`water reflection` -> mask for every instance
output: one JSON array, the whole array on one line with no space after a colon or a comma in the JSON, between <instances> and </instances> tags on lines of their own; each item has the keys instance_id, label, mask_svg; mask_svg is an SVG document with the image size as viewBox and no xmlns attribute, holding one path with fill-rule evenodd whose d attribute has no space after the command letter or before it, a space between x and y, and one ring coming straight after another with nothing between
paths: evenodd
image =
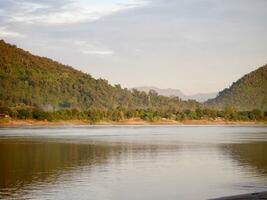
<instances>
[{"instance_id":1,"label":"water reflection","mask_svg":"<svg viewBox=\"0 0 267 200\"><path fill-rule=\"evenodd\" d=\"M227 134L223 134L223 130L219 127L220 134L216 134L216 129L207 129L207 134L202 134L203 138L199 134L197 129L168 135L152 134L150 129L146 129L143 136L121 136L74 138L61 137L57 138L43 137L17 137L0 136L0 198L57 199L102 199L203 199L220 196L236 194L249 191L267 190L267 142L261 138L267 138L261 131L257 141L257 133L237 135L237 129L231 135L227 129ZM249 184L250 189L246 188Z\"/></svg>"},{"instance_id":2,"label":"water reflection","mask_svg":"<svg viewBox=\"0 0 267 200\"><path fill-rule=\"evenodd\" d=\"M233 156L233 159L237 161L243 166L247 165L251 167L257 171L260 175L267 175L267 143L265 142L254 142L252 143L242 143L227 145L228 152Z\"/></svg>"},{"instance_id":3,"label":"water reflection","mask_svg":"<svg viewBox=\"0 0 267 200\"><path fill-rule=\"evenodd\" d=\"M109 148L102 146L94 147L90 145L84 145L38 141L25 141L7 140L1 141L0 150L0 186L2 191L5 192L4 188L13 189L18 192L20 188L31 183L43 181L49 182L56 181L62 170L69 170L73 167L86 164L91 165L97 163L105 162L110 152ZM14 194L14 191L9 191L8 194Z\"/></svg>"},{"instance_id":4,"label":"water reflection","mask_svg":"<svg viewBox=\"0 0 267 200\"><path fill-rule=\"evenodd\" d=\"M56 182L61 175L66 172L71 173L71 171L78 167L86 166L87 170L98 165L108 165L108 161L112 159L112 162L119 163L121 160L121 156L126 154L132 156L132 160L136 156L153 160L153 157L156 157L158 152L177 150L177 146L169 145L162 145L162 146L150 144L131 144L127 143L113 144L115 143L108 144L91 141L87 141L87 143L79 143L77 140L74 144L69 141L37 139L21 138L17 139L0 139L0 195L3 197L7 196L14 197L18 197L28 192L22 188L31 184L46 183L51 183Z\"/></svg>"}]
</instances>

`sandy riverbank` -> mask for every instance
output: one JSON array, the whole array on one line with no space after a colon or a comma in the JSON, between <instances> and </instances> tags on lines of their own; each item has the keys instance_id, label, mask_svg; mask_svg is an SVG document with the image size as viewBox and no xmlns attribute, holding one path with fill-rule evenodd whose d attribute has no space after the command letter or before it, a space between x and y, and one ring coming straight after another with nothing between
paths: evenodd
<instances>
[{"instance_id":1,"label":"sandy riverbank","mask_svg":"<svg viewBox=\"0 0 267 200\"><path fill-rule=\"evenodd\" d=\"M208 120L204 119L198 120L190 120L178 121L166 119L162 119L154 122L146 121L143 120L138 118L134 118L132 119L122 120L117 122L111 121L101 121L94 123L84 120L75 120L59 121L55 121L49 122L51 121L31 120L25 120L9 119L5 119L0 121L0 126L50 126L71 125L124 125L248 125L267 124L267 122L247 121L227 121L222 119Z\"/></svg>"}]
</instances>

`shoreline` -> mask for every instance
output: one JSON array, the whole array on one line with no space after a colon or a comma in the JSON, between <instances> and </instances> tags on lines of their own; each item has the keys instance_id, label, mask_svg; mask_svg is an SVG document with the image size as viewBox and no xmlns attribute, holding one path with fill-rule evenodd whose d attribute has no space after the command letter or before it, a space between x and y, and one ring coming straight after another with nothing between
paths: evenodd
<instances>
[{"instance_id":1,"label":"shoreline","mask_svg":"<svg viewBox=\"0 0 267 200\"><path fill-rule=\"evenodd\" d=\"M209 200L254 200L267 199L267 191L263 191L265 192L259 192L244 194L231 196L223 197L215 198Z\"/></svg>"},{"instance_id":2,"label":"shoreline","mask_svg":"<svg viewBox=\"0 0 267 200\"><path fill-rule=\"evenodd\" d=\"M126 125L237 125L235 126L242 125L265 125L267 124L266 120L265 122L259 121L229 121L220 119L210 120L205 119L199 120L190 120L178 121L166 119L163 119L153 122L142 120L143 119L133 118L135 119L130 119L119 121L101 121L93 123L89 121L85 120L68 120L62 121L64 120L56 121L34 120L22 120L12 119L4 120L0 121L0 127L9 127L30 126L57 126L78 125L76 126L83 125L100 125L98 126L104 125L108 126L109 125L121 125L119 126Z\"/></svg>"}]
</instances>

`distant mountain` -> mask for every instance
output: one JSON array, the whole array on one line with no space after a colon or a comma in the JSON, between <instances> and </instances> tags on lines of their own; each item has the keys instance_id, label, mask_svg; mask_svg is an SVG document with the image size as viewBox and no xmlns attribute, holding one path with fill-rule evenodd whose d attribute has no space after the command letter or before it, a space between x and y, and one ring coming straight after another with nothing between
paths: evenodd
<instances>
[{"instance_id":1,"label":"distant mountain","mask_svg":"<svg viewBox=\"0 0 267 200\"><path fill-rule=\"evenodd\" d=\"M199 102L204 102L208 100L209 99L216 97L216 93L200 93L192 95L186 95L181 91L178 89L166 88L168 89L162 89L152 86L145 86L141 87L136 87L134 88L140 91L143 91L147 93L151 90L153 90L157 92L157 93L161 95L170 97L172 96L176 96L182 99L183 100L188 100L190 99L195 100Z\"/></svg>"},{"instance_id":2,"label":"distant mountain","mask_svg":"<svg viewBox=\"0 0 267 200\"><path fill-rule=\"evenodd\" d=\"M134 89L136 89L140 91L143 91L147 93L151 90L153 90L157 92L157 93L161 95L170 97L171 96L177 96L181 98L181 99L185 99L187 97L178 89L171 89L173 88L162 89L152 86L143 86L139 87L135 87Z\"/></svg>"},{"instance_id":3,"label":"distant mountain","mask_svg":"<svg viewBox=\"0 0 267 200\"><path fill-rule=\"evenodd\" d=\"M240 110L247 110L258 109L267 111L267 65L264 65L256 70L244 76L237 81L232 84L231 87L227 88L220 92L216 98L207 101L207 105L222 109L226 106L233 106Z\"/></svg>"},{"instance_id":4,"label":"distant mountain","mask_svg":"<svg viewBox=\"0 0 267 200\"><path fill-rule=\"evenodd\" d=\"M188 95L186 99L184 100L193 99L199 102L204 102L208 100L216 97L217 93L199 93L192 95Z\"/></svg>"},{"instance_id":5,"label":"distant mountain","mask_svg":"<svg viewBox=\"0 0 267 200\"><path fill-rule=\"evenodd\" d=\"M140 92L136 90L132 91L123 88L119 85L112 86L105 79L95 79L90 75L77 70L69 66L57 62L47 58L33 55L28 52L0 40L0 106L6 106L10 107L23 106L37 107L48 110L70 109L75 108L81 110L86 110L90 108L103 109L113 109L118 107L123 108L152 108L163 109L167 108L184 109L193 109L195 103L191 102L180 101L180 99L161 96L154 93L148 95L144 92Z\"/></svg>"}]
</instances>

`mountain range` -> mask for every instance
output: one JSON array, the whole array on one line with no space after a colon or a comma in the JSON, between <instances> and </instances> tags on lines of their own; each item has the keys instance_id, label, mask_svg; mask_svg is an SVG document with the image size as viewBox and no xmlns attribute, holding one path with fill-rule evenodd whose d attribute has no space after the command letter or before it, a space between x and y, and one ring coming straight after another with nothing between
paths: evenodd
<instances>
[{"instance_id":1,"label":"mountain range","mask_svg":"<svg viewBox=\"0 0 267 200\"><path fill-rule=\"evenodd\" d=\"M0 39L0 106L6 106L11 107L22 106L37 107L49 111L64 109L71 109L86 110L90 108L101 109L114 109L119 107L126 108L147 108L168 109L172 108L177 109L188 109L193 108L199 103L182 101L178 98L173 98L167 97L153 93L147 94L136 90L131 91L118 85L110 85L107 80L94 78L90 75L77 70L71 67L44 57L36 56L13 45L11 45Z\"/></svg>"},{"instance_id":2,"label":"mountain range","mask_svg":"<svg viewBox=\"0 0 267 200\"><path fill-rule=\"evenodd\" d=\"M159 94L165 96L171 97L172 96L176 96L182 99L183 100L189 100L189 99L198 101L199 102L204 102L208 100L216 97L217 93L199 93L192 95L188 95L184 94L181 90L177 89L170 88L162 89L157 87L151 86L143 86L139 87L135 87L134 89L136 89L140 91L149 92L150 90L154 90L155 91Z\"/></svg>"},{"instance_id":3,"label":"mountain range","mask_svg":"<svg viewBox=\"0 0 267 200\"><path fill-rule=\"evenodd\" d=\"M267 111L267 64L250 73L242 77L231 85L232 86L216 94L199 94L191 96L184 95L180 90L172 89L160 89L153 87L140 87L133 89L122 88L119 84L114 86L109 84L107 80L94 78L89 74L84 73L71 67L44 57L36 56L4 41L0 39L0 106L14 107L19 106L38 107L47 110L71 109L86 110L90 108L103 109L126 108L134 109L139 108L148 108L160 110L165 109L194 109L199 106L219 109L223 109L227 106L232 106L239 110L247 110L258 109ZM192 100L186 99L195 99L201 102L208 100L202 104Z\"/></svg>"}]
</instances>

